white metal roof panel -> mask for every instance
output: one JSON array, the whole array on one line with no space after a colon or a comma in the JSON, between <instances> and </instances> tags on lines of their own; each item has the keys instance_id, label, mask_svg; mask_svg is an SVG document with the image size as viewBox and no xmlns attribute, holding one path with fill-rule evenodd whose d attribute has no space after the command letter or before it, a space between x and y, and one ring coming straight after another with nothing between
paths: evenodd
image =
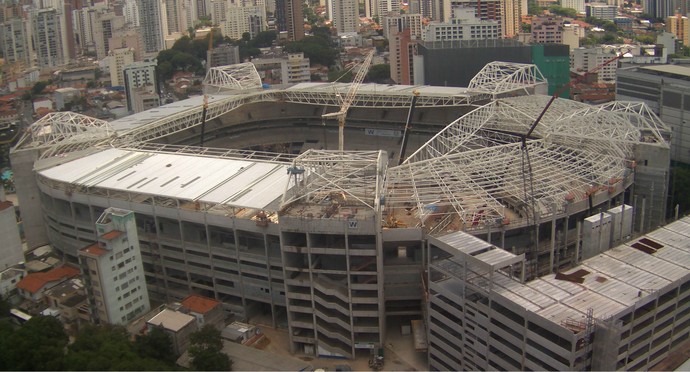
<instances>
[{"instance_id":1,"label":"white metal roof panel","mask_svg":"<svg viewBox=\"0 0 690 372\"><path fill-rule=\"evenodd\" d=\"M536 313L544 318L553 322L557 324L562 325L565 320L585 321L585 314L574 309L561 303L555 303L548 307L538 311Z\"/></svg>"},{"instance_id":2,"label":"white metal roof panel","mask_svg":"<svg viewBox=\"0 0 690 372\"><path fill-rule=\"evenodd\" d=\"M527 286L532 288L546 295L555 300L560 301L572 295L573 294L569 292L560 287L540 278L526 283ZM579 288L580 291L584 289Z\"/></svg>"},{"instance_id":3,"label":"white metal roof panel","mask_svg":"<svg viewBox=\"0 0 690 372\"><path fill-rule=\"evenodd\" d=\"M186 156L182 154L152 153L114 149L109 149L40 172L46 177L60 181L93 187L100 187L110 189L218 204L226 204L235 206L262 209L281 196L288 180L287 165L234 159Z\"/></svg>"},{"instance_id":4,"label":"white metal roof panel","mask_svg":"<svg viewBox=\"0 0 690 372\"><path fill-rule=\"evenodd\" d=\"M613 301L609 298L593 291L589 290L582 292L562 301L563 304L569 306L578 311L584 314L586 314L589 308L594 309L594 317L597 318L602 319L618 313L628 307L618 302Z\"/></svg>"},{"instance_id":5,"label":"white metal roof panel","mask_svg":"<svg viewBox=\"0 0 690 372\"><path fill-rule=\"evenodd\" d=\"M690 271L674 262L665 260L659 257L665 252L672 251L683 252L669 246L665 246L653 254L648 254L636 249L626 249L619 247L612 249L606 253L610 256L622 260L640 269L667 280L663 284L668 284L669 281L673 281L682 278ZM688 258L679 257L681 261L690 261L688 256ZM648 289L650 284L645 284Z\"/></svg>"}]
</instances>

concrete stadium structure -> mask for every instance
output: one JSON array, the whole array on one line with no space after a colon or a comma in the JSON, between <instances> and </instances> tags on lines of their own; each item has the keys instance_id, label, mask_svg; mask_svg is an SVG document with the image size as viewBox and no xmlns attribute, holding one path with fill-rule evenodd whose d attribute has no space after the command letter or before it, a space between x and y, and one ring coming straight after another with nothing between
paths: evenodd
<instances>
[{"instance_id":1,"label":"concrete stadium structure","mask_svg":"<svg viewBox=\"0 0 690 372\"><path fill-rule=\"evenodd\" d=\"M625 202L634 206L634 229L644 232L664 222L669 156L668 128L642 103L616 102L595 107L557 98L528 137L524 137L551 97L544 96L546 82L534 65L495 62L486 66L466 88L362 84L350 109L345 130L345 151L337 151L338 124L321 119L324 113L337 111L349 84L304 83L282 88L264 89L251 63L210 69L206 79L207 109L203 97L194 97L108 123L69 112L51 114L34 123L10 154L29 246L50 243L72 261L79 250L95 241L94 222L108 206L134 211L148 288L152 297L179 300L194 292L221 300L226 309L245 319L260 314L271 317L274 326L288 327L294 353L352 358L385 344L387 323L426 317L429 291L425 273L430 262L428 242L450 234L467 233L491 243L525 262L508 273L524 280L572 268L585 258L580 250L580 220ZM399 163L401 138L413 96L417 97L409 139L412 152Z\"/></svg>"}]
</instances>

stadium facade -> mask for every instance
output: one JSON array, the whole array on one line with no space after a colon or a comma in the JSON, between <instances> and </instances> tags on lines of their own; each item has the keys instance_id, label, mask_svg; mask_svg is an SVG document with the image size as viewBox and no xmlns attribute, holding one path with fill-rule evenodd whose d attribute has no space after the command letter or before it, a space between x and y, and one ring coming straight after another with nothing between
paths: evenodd
<instances>
[{"instance_id":1,"label":"stadium facade","mask_svg":"<svg viewBox=\"0 0 690 372\"><path fill-rule=\"evenodd\" d=\"M534 65L495 62L488 65L464 88L362 84L348 115L345 151L337 151L337 124L321 119L324 113L337 111L349 84L304 83L278 89L262 89L260 79L250 63L210 69L206 79L207 108L202 97L194 97L109 123L69 112L51 114L34 123L11 153L28 245L51 244L71 260L76 260L78 250L95 242L94 222L107 207L134 210L148 288L152 297L178 301L192 292L216 298L239 317L269 316L274 326L288 327L293 352L352 358L385 344L387 324L403 319L424 319L432 326L439 292L433 272L438 248L462 250L451 238L459 234L488 243L506 265L496 268L494 277L507 276L518 283L553 275L600 256L581 249L582 220L625 202L633 207L632 229L645 232L664 223L669 156L668 128L642 103L615 102L596 107L557 98L532 132L530 128L549 101L545 80ZM481 368L481 364L454 364L440 359L439 344L429 332L430 368ZM409 155L398 153L408 112L412 117ZM467 300L452 288L449 297L460 306ZM513 298L513 302L536 318L542 316ZM549 365L555 368L578 366L573 362ZM547 324L562 325L545 317Z\"/></svg>"}]
</instances>

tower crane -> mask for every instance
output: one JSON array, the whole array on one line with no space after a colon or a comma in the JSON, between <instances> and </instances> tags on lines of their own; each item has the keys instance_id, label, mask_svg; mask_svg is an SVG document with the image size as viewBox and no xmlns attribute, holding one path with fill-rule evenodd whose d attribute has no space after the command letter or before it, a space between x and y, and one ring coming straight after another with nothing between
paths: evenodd
<instances>
[{"instance_id":1,"label":"tower crane","mask_svg":"<svg viewBox=\"0 0 690 372\"><path fill-rule=\"evenodd\" d=\"M321 118L325 119L334 117L338 119L339 132L339 150L344 152L344 129L346 116L349 109L354 100L355 95L368 71L375 51L374 48L367 56L364 61L360 64L359 69L349 88L345 97L342 101L339 111L332 113L323 114Z\"/></svg>"}]
</instances>

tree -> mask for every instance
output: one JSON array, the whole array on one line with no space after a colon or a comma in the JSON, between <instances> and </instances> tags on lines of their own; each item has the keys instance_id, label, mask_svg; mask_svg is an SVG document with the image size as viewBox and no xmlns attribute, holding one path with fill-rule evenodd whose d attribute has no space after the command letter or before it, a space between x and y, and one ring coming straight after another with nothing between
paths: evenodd
<instances>
[{"instance_id":1,"label":"tree","mask_svg":"<svg viewBox=\"0 0 690 372\"><path fill-rule=\"evenodd\" d=\"M139 355L144 358L150 358L159 360L174 364L176 360L176 356L173 349L173 345L170 336L166 333L162 327L154 327L145 335L137 335L134 344L134 348Z\"/></svg>"},{"instance_id":2,"label":"tree","mask_svg":"<svg viewBox=\"0 0 690 372\"><path fill-rule=\"evenodd\" d=\"M571 8L565 8L558 5L550 5L548 8L551 13L562 16L572 18L576 18L578 14L576 10Z\"/></svg>"},{"instance_id":3,"label":"tree","mask_svg":"<svg viewBox=\"0 0 690 372\"><path fill-rule=\"evenodd\" d=\"M288 43L285 47L285 50L289 53L303 52L306 57L310 59L310 64L314 65L317 64L330 67L334 64L337 55L337 51L331 44L330 39L328 40L320 36L308 36L301 40Z\"/></svg>"},{"instance_id":4,"label":"tree","mask_svg":"<svg viewBox=\"0 0 690 372\"><path fill-rule=\"evenodd\" d=\"M390 79L390 64L378 64L370 67L370 68L365 79L367 81L377 83L387 83Z\"/></svg>"},{"instance_id":5,"label":"tree","mask_svg":"<svg viewBox=\"0 0 690 372\"><path fill-rule=\"evenodd\" d=\"M35 316L13 332L8 332L8 328L4 328L3 346L0 355L0 368L4 370L59 370L63 368L64 356L64 349L68 342L68 338L60 321L54 317L44 316Z\"/></svg>"},{"instance_id":6,"label":"tree","mask_svg":"<svg viewBox=\"0 0 690 372\"><path fill-rule=\"evenodd\" d=\"M165 355L164 349L160 352L148 350L147 345L167 349L164 343L156 336L156 341L152 343L147 340L140 345L145 356L140 355L135 349L134 343L130 339L129 335L124 327L107 325L103 326L88 325L80 331L74 343L69 347L65 362L66 369L71 370L168 370L176 368L169 355ZM164 359L155 358L151 355L158 355Z\"/></svg>"},{"instance_id":7,"label":"tree","mask_svg":"<svg viewBox=\"0 0 690 372\"><path fill-rule=\"evenodd\" d=\"M189 354L191 359L190 363L193 369L209 371L214 370L231 370L232 362L227 355L222 352L223 346L220 331L211 325L205 325L202 329L190 335L190 341Z\"/></svg>"},{"instance_id":8,"label":"tree","mask_svg":"<svg viewBox=\"0 0 690 372\"><path fill-rule=\"evenodd\" d=\"M44 81L37 81L33 86L31 90L32 95L37 95L41 94L46 87L50 84L50 82Z\"/></svg>"}]
</instances>

